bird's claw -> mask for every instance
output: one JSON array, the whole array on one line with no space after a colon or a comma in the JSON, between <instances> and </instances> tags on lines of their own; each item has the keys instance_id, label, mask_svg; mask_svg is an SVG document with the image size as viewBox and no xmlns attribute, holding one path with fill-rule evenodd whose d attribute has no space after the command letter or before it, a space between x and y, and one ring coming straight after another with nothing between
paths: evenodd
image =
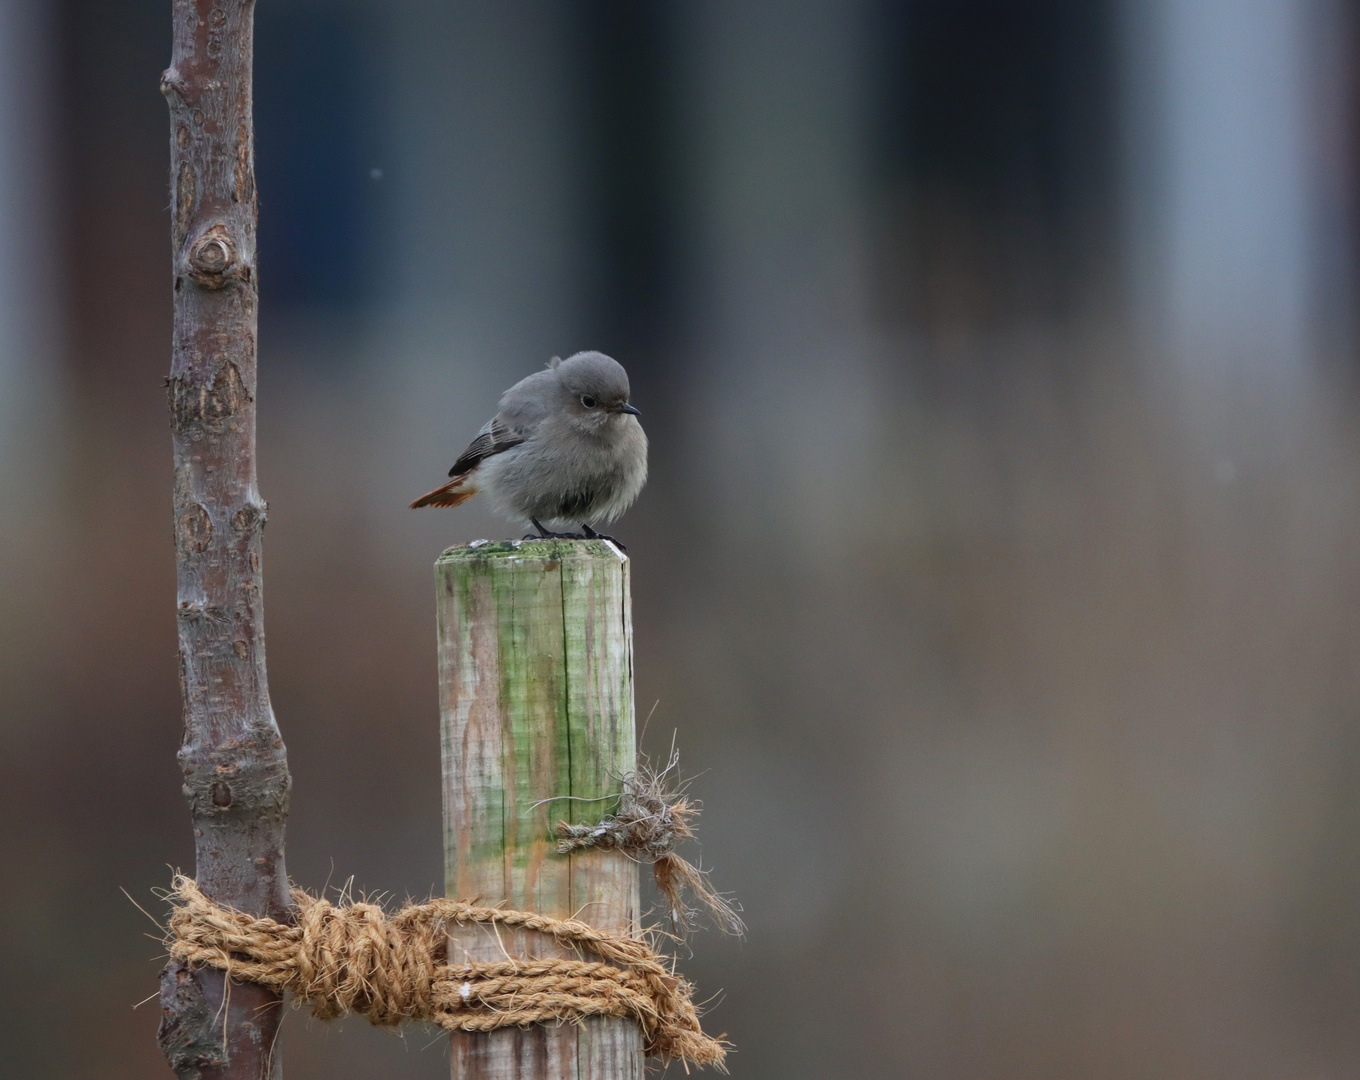
<instances>
[{"instance_id":1,"label":"bird's claw","mask_svg":"<svg viewBox=\"0 0 1360 1080\"><path fill-rule=\"evenodd\" d=\"M607 534L602 534L595 531L588 523L583 523L582 527L584 539L600 539L611 543L618 547L621 551L627 551L626 546L615 538Z\"/></svg>"},{"instance_id":2,"label":"bird's claw","mask_svg":"<svg viewBox=\"0 0 1360 1080\"><path fill-rule=\"evenodd\" d=\"M541 539L588 539L585 533L558 533L547 530L537 519L531 518L531 523L538 531L538 535L530 534L525 536L524 540Z\"/></svg>"},{"instance_id":3,"label":"bird's claw","mask_svg":"<svg viewBox=\"0 0 1360 1080\"><path fill-rule=\"evenodd\" d=\"M615 538L606 534L597 533L588 523L583 523L581 533L560 533L552 532L544 528L537 520L531 519L531 522L539 532L524 535L524 540L552 539L569 539L573 540L588 539L598 539L607 541L614 544L622 551L627 551L626 546Z\"/></svg>"}]
</instances>

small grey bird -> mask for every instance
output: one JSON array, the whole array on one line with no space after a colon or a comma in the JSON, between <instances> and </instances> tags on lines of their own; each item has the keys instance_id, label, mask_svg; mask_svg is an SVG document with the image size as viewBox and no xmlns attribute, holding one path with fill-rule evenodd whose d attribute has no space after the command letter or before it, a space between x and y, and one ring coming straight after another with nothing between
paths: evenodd
<instances>
[{"instance_id":1,"label":"small grey bird","mask_svg":"<svg viewBox=\"0 0 1360 1080\"><path fill-rule=\"evenodd\" d=\"M647 439L638 420L639 411L629 403L630 386L623 366L602 353L586 350L561 361L555 357L546 368L519 381L502 395L499 412L485 425L450 470L451 481L411 503L411 508L457 506L479 492L486 493L499 513L512 520L533 525L541 537L596 537L592 523L614 521L636 500L647 476ZM580 524L581 534L550 531L550 527L565 529Z\"/></svg>"}]
</instances>

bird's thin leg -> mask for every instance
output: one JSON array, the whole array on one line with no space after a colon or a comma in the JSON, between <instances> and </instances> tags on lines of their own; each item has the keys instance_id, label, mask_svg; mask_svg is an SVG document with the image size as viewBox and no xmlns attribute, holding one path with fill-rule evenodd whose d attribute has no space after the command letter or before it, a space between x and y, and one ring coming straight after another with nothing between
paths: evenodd
<instances>
[{"instance_id":1,"label":"bird's thin leg","mask_svg":"<svg viewBox=\"0 0 1360 1080\"><path fill-rule=\"evenodd\" d=\"M606 534L601 534L596 531L587 523L582 523L582 534L585 539L601 539L613 543L623 551L627 550L626 546L615 538Z\"/></svg>"},{"instance_id":2,"label":"bird's thin leg","mask_svg":"<svg viewBox=\"0 0 1360 1080\"><path fill-rule=\"evenodd\" d=\"M527 540L534 539L584 539L587 537L583 534L557 533L547 530L536 518L530 517L531 522L538 531L538 535L528 534L523 538Z\"/></svg>"}]
</instances>

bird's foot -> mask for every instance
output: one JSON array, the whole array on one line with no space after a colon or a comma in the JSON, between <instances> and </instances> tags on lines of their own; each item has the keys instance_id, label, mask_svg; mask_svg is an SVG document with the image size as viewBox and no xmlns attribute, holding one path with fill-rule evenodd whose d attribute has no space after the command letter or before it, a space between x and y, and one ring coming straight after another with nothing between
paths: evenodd
<instances>
[{"instance_id":1,"label":"bird's foot","mask_svg":"<svg viewBox=\"0 0 1360 1080\"><path fill-rule=\"evenodd\" d=\"M627 548L623 543L610 535L599 533L592 528L588 523L582 523L582 534L585 539L598 539L607 541L614 544L621 550L626 552Z\"/></svg>"},{"instance_id":2,"label":"bird's foot","mask_svg":"<svg viewBox=\"0 0 1360 1080\"><path fill-rule=\"evenodd\" d=\"M525 540L542 539L589 539L585 533L563 533L551 532L535 519L530 518L531 522L538 531L537 535L528 533L524 538Z\"/></svg>"}]
</instances>

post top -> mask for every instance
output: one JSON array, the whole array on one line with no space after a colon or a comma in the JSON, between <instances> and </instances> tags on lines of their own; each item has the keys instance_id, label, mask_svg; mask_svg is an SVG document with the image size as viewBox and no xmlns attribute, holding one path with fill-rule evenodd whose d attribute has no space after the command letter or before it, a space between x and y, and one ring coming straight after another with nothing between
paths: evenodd
<instances>
[{"instance_id":1,"label":"post top","mask_svg":"<svg viewBox=\"0 0 1360 1080\"><path fill-rule=\"evenodd\" d=\"M609 559L625 564L629 559L613 542L601 539L529 539L496 541L478 540L445 549L436 560L436 567L445 563L500 560L519 561L545 561Z\"/></svg>"}]
</instances>

